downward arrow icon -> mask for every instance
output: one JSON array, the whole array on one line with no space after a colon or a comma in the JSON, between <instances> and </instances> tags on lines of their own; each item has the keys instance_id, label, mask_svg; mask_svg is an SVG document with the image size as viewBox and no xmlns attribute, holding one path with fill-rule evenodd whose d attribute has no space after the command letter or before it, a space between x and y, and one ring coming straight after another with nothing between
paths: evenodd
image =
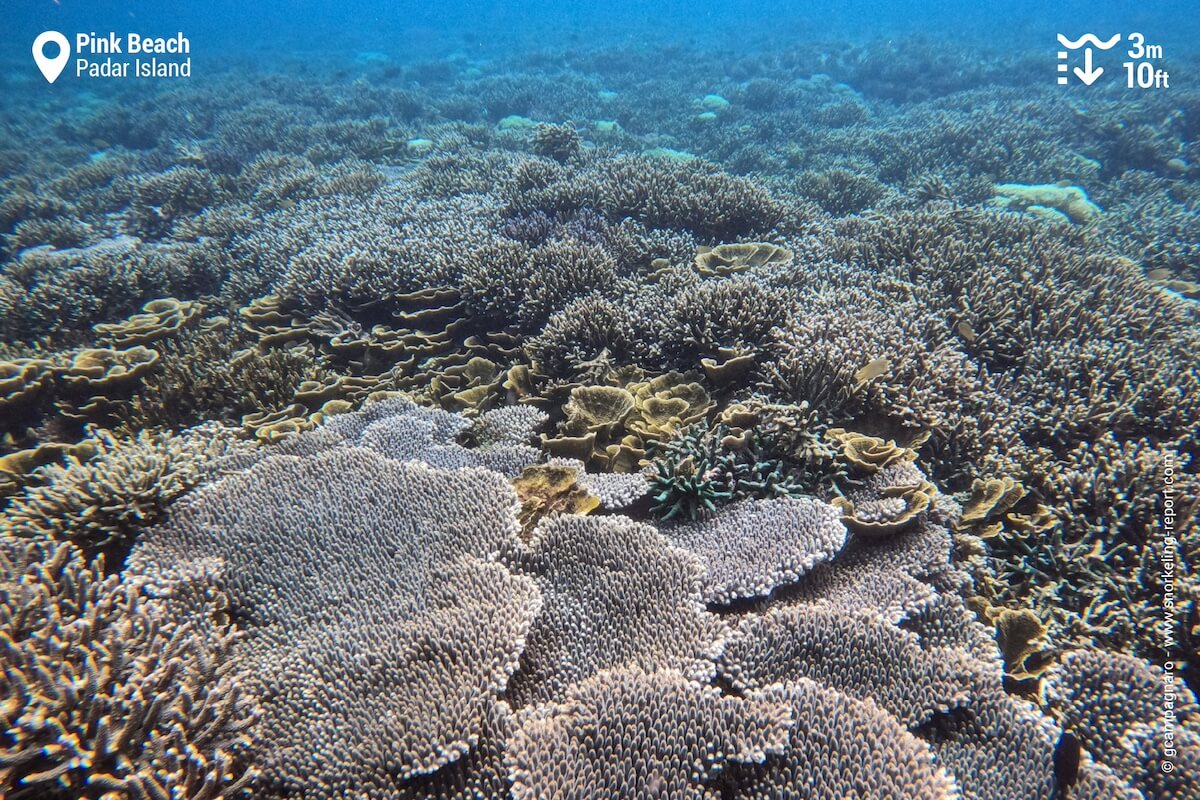
<instances>
[{"instance_id":1,"label":"downward arrow icon","mask_svg":"<svg viewBox=\"0 0 1200 800\"><path fill-rule=\"evenodd\" d=\"M1103 67L1096 67L1093 71L1092 58L1092 52L1091 48L1085 48L1084 53L1084 70L1077 67L1073 69L1074 74L1086 85L1090 86L1102 75L1104 71Z\"/></svg>"}]
</instances>

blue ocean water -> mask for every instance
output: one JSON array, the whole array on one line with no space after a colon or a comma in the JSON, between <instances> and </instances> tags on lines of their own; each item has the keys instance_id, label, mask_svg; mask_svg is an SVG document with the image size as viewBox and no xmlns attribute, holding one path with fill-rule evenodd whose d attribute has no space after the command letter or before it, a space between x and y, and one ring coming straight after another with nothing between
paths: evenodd
<instances>
[{"instance_id":1,"label":"blue ocean water","mask_svg":"<svg viewBox=\"0 0 1200 800\"><path fill-rule=\"evenodd\" d=\"M992 48L1053 49L1055 33L1140 31L1178 57L1194 52L1200 37L1200 25L1194 4L1183 0L1149 3L1072 1L1049 4L1030 0L1003 3L929 2L789 2L785 0L742 0L563 3L552 0L419 3L357 1L334 3L306 0L252 3L221 1L201 4L64 0L10 0L4 4L4 35L0 43L0 60L15 66L25 59L31 39L45 29L144 31L146 35L168 35L182 29L193 39L198 59L245 59L266 54L381 51L398 61L435 57L458 51L479 56L550 44L596 45L608 41L641 41L650 44L697 41L741 52L748 46L787 47L789 42L831 38L854 41L920 34Z\"/></svg>"}]
</instances>

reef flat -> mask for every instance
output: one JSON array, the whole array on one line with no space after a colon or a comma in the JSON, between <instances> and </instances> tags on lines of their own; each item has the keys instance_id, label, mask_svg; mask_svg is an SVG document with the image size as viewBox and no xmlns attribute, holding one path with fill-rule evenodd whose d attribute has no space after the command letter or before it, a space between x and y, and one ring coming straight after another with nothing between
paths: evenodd
<instances>
[{"instance_id":1,"label":"reef flat","mask_svg":"<svg viewBox=\"0 0 1200 800\"><path fill-rule=\"evenodd\" d=\"M1200 584L1195 575L1200 477L1200 94L1187 87L1136 95L1098 87L1082 109L1015 54L991 57L916 38L864 46L804 44L726 54L613 45L406 64L381 55L272 71L216 73L134 90L117 85L22 105L0 100L0 687L0 795L12 798L973 798L1191 798L1200 762ZM1175 773L1160 769L1164 740L1174 749ZM1168 678L1174 718L1161 713Z\"/></svg>"}]
</instances>

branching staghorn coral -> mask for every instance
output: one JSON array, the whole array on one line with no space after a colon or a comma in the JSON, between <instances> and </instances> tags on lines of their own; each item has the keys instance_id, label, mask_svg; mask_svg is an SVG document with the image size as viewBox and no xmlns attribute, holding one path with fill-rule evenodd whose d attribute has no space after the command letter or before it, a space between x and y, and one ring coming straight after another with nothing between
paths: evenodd
<instances>
[{"instance_id":1,"label":"branching staghorn coral","mask_svg":"<svg viewBox=\"0 0 1200 800\"><path fill-rule=\"evenodd\" d=\"M0 791L14 800L37 797L189 798L236 797L254 776L250 743L244 733L253 711L243 700L229 657L237 637L229 628L228 599L204 569L171 574L155 584L103 575L103 556L89 563L71 544L14 540L4 535L0 592L0 696L4 731L0 735Z\"/></svg>"},{"instance_id":2,"label":"branching staghorn coral","mask_svg":"<svg viewBox=\"0 0 1200 800\"><path fill-rule=\"evenodd\" d=\"M227 323L201 330L184 331L169 339L154 344L160 355L156 371L144 379L139 390L118 414L129 429L151 428L181 429L210 420L237 422L246 414L276 411L292 403L301 382L327 380L330 373L321 366L311 348L299 346L289 348L245 349L249 342Z\"/></svg>"},{"instance_id":3,"label":"branching staghorn coral","mask_svg":"<svg viewBox=\"0 0 1200 800\"><path fill-rule=\"evenodd\" d=\"M5 511L3 530L10 535L70 541L88 552L114 547L119 552L131 545L138 533L162 521L170 501L217 473L224 459L244 453L253 446L238 440L232 430L211 424L180 435L141 433L135 438L123 439L106 430L93 431L91 456L67 455L63 464L53 464L40 468L40 482L11 499Z\"/></svg>"},{"instance_id":4,"label":"branching staghorn coral","mask_svg":"<svg viewBox=\"0 0 1200 800\"><path fill-rule=\"evenodd\" d=\"M539 155L549 157L561 162L564 162L579 154L582 148L582 138L574 127L570 125L540 124L533 129L530 139L533 150Z\"/></svg>"},{"instance_id":5,"label":"branching staghorn coral","mask_svg":"<svg viewBox=\"0 0 1200 800\"><path fill-rule=\"evenodd\" d=\"M1170 465L1173 474L1172 497L1181 555L1188 562L1197 548L1192 532L1200 502L1200 487L1184 456L1171 448L1155 447L1145 440L1123 441L1110 434L1078 446L1040 476L1047 491L1065 502L1044 512L1041 520L1024 507L1006 515L995 534L986 539L990 557L987 563L1001 580L982 583L996 601L1010 605L1019 598L1031 598L1048 612L1053 637L1065 643L1105 645L1154 658L1160 645L1137 632L1158 624L1163 573L1155 555L1161 533L1163 471ZM1184 607L1190 607L1197 594L1194 572L1181 570L1178 583ZM1175 634L1186 640L1187 621L1178 620Z\"/></svg>"},{"instance_id":6,"label":"branching staghorn coral","mask_svg":"<svg viewBox=\"0 0 1200 800\"><path fill-rule=\"evenodd\" d=\"M666 300L668 308L659 310L653 322L655 329L652 334L671 366L684 369L694 369L703 357L715 356L721 348L732 348L752 354L764 351L771 340L772 328L786 325L799 311L794 294L786 289L763 284L758 276L739 275L731 278L711 279L682 290Z\"/></svg>"},{"instance_id":7,"label":"branching staghorn coral","mask_svg":"<svg viewBox=\"0 0 1200 800\"><path fill-rule=\"evenodd\" d=\"M0 290L13 295L0 305L6 312L0 319L0 338L7 340L29 340L41 335L84 329L96 322L112 321L137 310L145 301L166 296L190 298L218 289L226 257L212 241L148 243L126 236L103 239L79 248L61 249L35 248L22 251L17 258L5 265L6 285Z\"/></svg>"},{"instance_id":8,"label":"branching staghorn coral","mask_svg":"<svg viewBox=\"0 0 1200 800\"><path fill-rule=\"evenodd\" d=\"M728 175L715 166L695 160L684 162L641 156L594 156L563 168L555 162L523 162L503 188L511 211L524 214L537 210L556 213L571 212L587 206L602 213L613 223L628 216L651 228L678 228L703 237L727 240L768 230L786 214L783 206L760 187L743 178Z\"/></svg>"}]
</instances>

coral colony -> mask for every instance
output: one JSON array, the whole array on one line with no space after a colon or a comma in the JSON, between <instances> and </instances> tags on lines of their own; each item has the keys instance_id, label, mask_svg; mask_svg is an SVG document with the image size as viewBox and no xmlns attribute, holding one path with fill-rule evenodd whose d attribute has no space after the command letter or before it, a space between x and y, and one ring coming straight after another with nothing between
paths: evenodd
<instances>
[{"instance_id":1,"label":"coral colony","mask_svg":"<svg viewBox=\"0 0 1200 800\"><path fill-rule=\"evenodd\" d=\"M1194 799L1200 756L1197 509L1200 400L1200 95L1186 87L1133 100L1094 93L1086 119L1005 58L899 39L890 45L669 58L617 45L534 58L395 64L375 53L349 71L211 74L203 81L90 85L97 98L73 107L4 107L0 162L0 687L0 797L27 798L757 798ZM111 56L188 55L189 41L95 34L76 41L79 74L103 75ZM1177 571L1166 586L1160 559L1166 469ZM1172 679L1170 730L1159 708L1166 678ZM1179 769L1159 768L1165 740Z\"/></svg>"}]
</instances>

